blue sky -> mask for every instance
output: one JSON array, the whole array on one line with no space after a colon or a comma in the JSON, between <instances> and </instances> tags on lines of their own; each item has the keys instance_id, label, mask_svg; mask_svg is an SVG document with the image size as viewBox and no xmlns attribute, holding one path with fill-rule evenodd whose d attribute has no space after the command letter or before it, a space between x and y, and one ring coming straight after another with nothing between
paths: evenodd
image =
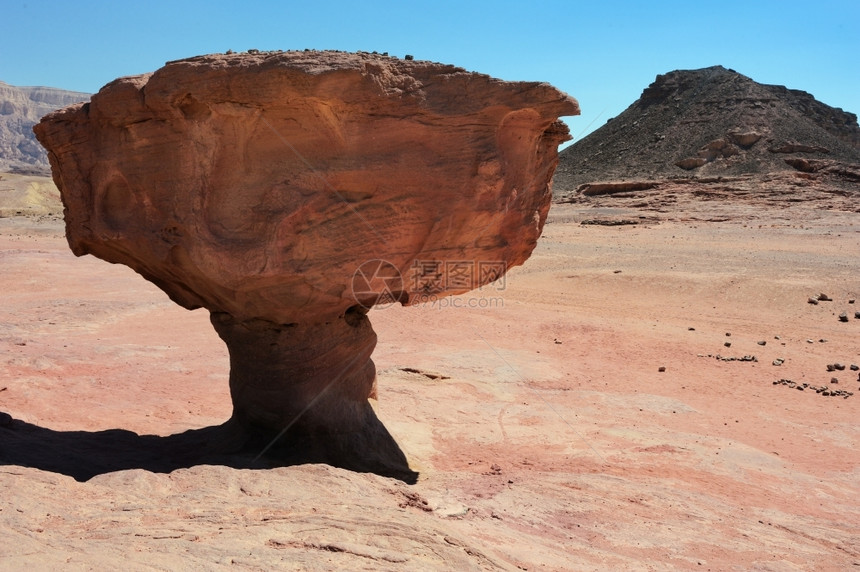
<instances>
[{"instance_id":1,"label":"blue sky","mask_svg":"<svg viewBox=\"0 0 860 572\"><path fill-rule=\"evenodd\" d=\"M762 82L808 91L826 104L860 114L860 0L779 1L757 0L711 2L594 0L590 1L478 2L437 0L433 2L352 2L303 0L299 2L147 1L80 1L4 0L0 80L15 85L45 85L92 93L116 77L153 71L169 60L232 49L328 49L376 51L450 63L505 79L547 81L579 99L583 114L566 120L578 139L625 109L659 73L720 64Z\"/></svg>"}]
</instances>

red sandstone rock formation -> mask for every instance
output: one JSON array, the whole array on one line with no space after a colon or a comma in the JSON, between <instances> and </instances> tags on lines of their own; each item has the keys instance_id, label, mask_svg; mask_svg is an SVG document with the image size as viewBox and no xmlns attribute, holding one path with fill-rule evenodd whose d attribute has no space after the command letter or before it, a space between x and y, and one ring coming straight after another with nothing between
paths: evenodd
<instances>
[{"instance_id":1,"label":"red sandstone rock formation","mask_svg":"<svg viewBox=\"0 0 860 572\"><path fill-rule=\"evenodd\" d=\"M365 313L373 304L395 300L405 304L468 291L498 278L505 270L526 260L540 235L551 201L550 181L557 162L557 146L570 137L558 116L578 114L577 101L544 83L505 82L448 65L342 52L276 52L204 56L172 62L154 73L114 80L90 100L47 116L34 130L49 154L55 180L64 200L68 242L74 252L128 265L186 308L209 308L213 324L231 352L232 429L262 448L276 440L284 447L314 452L312 458L355 469L391 473L406 468L405 460L366 401L373 392L376 371L370 358L376 339Z\"/></svg>"}]
</instances>

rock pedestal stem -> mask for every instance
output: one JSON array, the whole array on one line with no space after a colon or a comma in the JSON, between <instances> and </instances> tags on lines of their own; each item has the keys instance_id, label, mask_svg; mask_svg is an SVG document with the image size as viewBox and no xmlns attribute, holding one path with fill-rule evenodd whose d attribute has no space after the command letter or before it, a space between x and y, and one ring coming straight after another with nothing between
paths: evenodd
<instances>
[{"instance_id":1,"label":"rock pedestal stem","mask_svg":"<svg viewBox=\"0 0 860 572\"><path fill-rule=\"evenodd\" d=\"M346 468L400 476L411 474L406 459L376 416L369 402L375 390L375 367L370 357L376 344L376 335L364 312L349 311L344 316L318 324L276 324L258 319L241 321L226 313L212 312L210 321L228 348L231 366L229 386L234 408L230 423L240 436L240 448L250 453L272 452L273 456L323 462Z\"/></svg>"},{"instance_id":2,"label":"rock pedestal stem","mask_svg":"<svg viewBox=\"0 0 860 572\"><path fill-rule=\"evenodd\" d=\"M366 316L355 314L349 322L343 318L320 324L305 325L293 324L281 325L261 320L239 321L224 313L212 313L211 320L216 330L228 348L231 362L230 389L234 407L233 417L244 425L264 431L278 431L291 426L296 432L308 434L349 432L361 425L366 413L375 378L375 368L370 356L376 344L376 336Z\"/></svg>"}]
</instances>

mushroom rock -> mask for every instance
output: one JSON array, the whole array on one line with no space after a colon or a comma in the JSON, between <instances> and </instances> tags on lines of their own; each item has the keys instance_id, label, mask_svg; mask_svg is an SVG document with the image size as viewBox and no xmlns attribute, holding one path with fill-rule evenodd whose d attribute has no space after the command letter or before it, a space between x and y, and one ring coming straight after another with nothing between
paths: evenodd
<instances>
[{"instance_id":1,"label":"mushroom rock","mask_svg":"<svg viewBox=\"0 0 860 572\"><path fill-rule=\"evenodd\" d=\"M90 99L48 115L33 129L46 150L65 206L66 235L72 251L129 266L187 309L206 308L231 357L230 388L235 412L228 423L234 443L293 454L347 468L400 476L412 474L401 451L374 414L368 400L375 390L375 368L370 356L377 341L366 312L376 304L395 302L408 305L481 287L529 258L549 210L558 145L571 137L559 117L578 114L577 101L545 83L503 81L448 65L358 52L256 52L210 55L170 62L154 73L116 79Z\"/></svg>"}]
</instances>

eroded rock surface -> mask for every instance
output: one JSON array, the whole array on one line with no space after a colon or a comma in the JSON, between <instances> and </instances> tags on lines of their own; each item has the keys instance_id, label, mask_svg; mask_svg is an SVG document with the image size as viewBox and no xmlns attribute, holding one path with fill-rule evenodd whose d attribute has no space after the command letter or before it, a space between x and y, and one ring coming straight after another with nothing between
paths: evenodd
<instances>
[{"instance_id":1,"label":"eroded rock surface","mask_svg":"<svg viewBox=\"0 0 860 572\"><path fill-rule=\"evenodd\" d=\"M442 64L336 52L287 52L204 56L170 63L153 74L119 79L104 87L90 102L49 115L35 130L50 153L56 179L67 207L68 237L73 251L129 265L165 290L177 303L190 308L202 306L244 319L260 318L279 323L306 322L341 314L355 302L350 289L354 273L363 260L384 258L407 276L415 259L504 261L510 266L522 263L533 249L550 205L549 181L555 165L557 145L569 137L558 116L578 113L575 101L546 84L505 82ZM448 288L445 293L462 293L480 285Z\"/></svg>"},{"instance_id":2,"label":"eroded rock surface","mask_svg":"<svg viewBox=\"0 0 860 572\"><path fill-rule=\"evenodd\" d=\"M578 114L576 101L547 84L502 81L447 65L375 55L334 52L271 52L204 56L172 62L152 74L117 79L90 100L49 115L34 130L46 148L66 209L67 236L72 250L130 266L186 308L208 307L217 330L230 348L235 425L268 435L290 431L312 441L322 434L364 435L336 450L389 448L367 442L367 427L376 421L366 400L373 389L373 333L364 313L379 300L411 304L435 297L466 292L496 279L512 266L522 264L534 248L548 213L558 145L570 137L558 116Z\"/></svg>"}]
</instances>

